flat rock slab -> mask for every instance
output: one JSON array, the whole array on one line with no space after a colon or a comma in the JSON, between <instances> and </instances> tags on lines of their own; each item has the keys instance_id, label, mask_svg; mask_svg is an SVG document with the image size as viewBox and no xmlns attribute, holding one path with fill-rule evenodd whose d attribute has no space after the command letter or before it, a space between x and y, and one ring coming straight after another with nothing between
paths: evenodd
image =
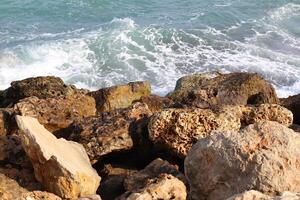
<instances>
[{"instance_id":1,"label":"flat rock slab","mask_svg":"<svg viewBox=\"0 0 300 200\"><path fill-rule=\"evenodd\" d=\"M34 118L22 116L16 116L16 120L19 127L22 132L22 145L34 168L35 175L38 181L39 181L43 184L47 191L51 192L63 198L77 199L77 197L91 195L95 194L101 179L91 165L88 157L83 146L75 142L64 140L66 139L57 139L53 134L48 131Z\"/></svg>"}]
</instances>

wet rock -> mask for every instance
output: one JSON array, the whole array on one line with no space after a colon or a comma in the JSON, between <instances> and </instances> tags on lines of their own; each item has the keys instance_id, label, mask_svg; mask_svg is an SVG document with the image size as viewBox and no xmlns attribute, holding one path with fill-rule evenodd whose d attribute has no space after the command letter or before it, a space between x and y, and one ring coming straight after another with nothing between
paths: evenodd
<instances>
[{"instance_id":1,"label":"wet rock","mask_svg":"<svg viewBox=\"0 0 300 200\"><path fill-rule=\"evenodd\" d=\"M51 193L50 193L43 191L33 191L31 192L23 193L20 198L20 199L17 200L62 200L61 198Z\"/></svg>"},{"instance_id":2,"label":"wet rock","mask_svg":"<svg viewBox=\"0 0 300 200\"><path fill-rule=\"evenodd\" d=\"M118 198L116 199L121 200L153 200L168 199L185 200L187 196L186 189L184 183L180 181L180 180L173 176L168 174L161 174L158 178L152 179L148 181L147 185L143 188L130 192L125 193L125 194Z\"/></svg>"},{"instance_id":3,"label":"wet rock","mask_svg":"<svg viewBox=\"0 0 300 200\"><path fill-rule=\"evenodd\" d=\"M149 82L144 81L146 82L132 82L125 85L120 85L107 88L104 88L97 91L91 92L90 95L94 97L96 101L97 107L97 111L102 112L112 111L112 110L129 107L132 103L134 101L139 99L143 96L147 96L150 95L151 91L151 87L149 83Z\"/></svg>"},{"instance_id":4,"label":"wet rock","mask_svg":"<svg viewBox=\"0 0 300 200\"><path fill-rule=\"evenodd\" d=\"M131 191L142 188L146 185L149 180L152 179L159 177L160 174L170 174L177 178L185 183L185 179L184 175L180 172L179 171L178 166L170 164L170 163L159 158L151 162L146 168L131 175L126 178L124 182L125 189L128 191Z\"/></svg>"},{"instance_id":5,"label":"wet rock","mask_svg":"<svg viewBox=\"0 0 300 200\"><path fill-rule=\"evenodd\" d=\"M259 75L250 73L231 73L229 74L220 74L217 76L212 78L208 78L204 73L204 78L200 78L198 82L191 83L192 87L191 87L183 94L181 99L173 99L175 100L179 100L187 105L202 108L206 108L212 105L236 105L259 104L267 103L274 104L279 103L277 96L273 87L261 77ZM172 94L167 96L172 97Z\"/></svg>"},{"instance_id":6,"label":"wet rock","mask_svg":"<svg viewBox=\"0 0 300 200\"><path fill-rule=\"evenodd\" d=\"M277 121L287 126L291 125L293 117L291 112L284 108L278 105L263 104L256 106L226 106L219 109L212 110L210 109L166 109L153 115L150 120L148 127L149 131L149 138L157 145L165 149L170 150L176 155L182 158L184 158L193 144L197 142L197 140L208 136L217 130L227 130L238 131L241 127L264 120Z\"/></svg>"},{"instance_id":7,"label":"wet rock","mask_svg":"<svg viewBox=\"0 0 300 200\"><path fill-rule=\"evenodd\" d=\"M20 100L25 98L34 96L40 99L53 98L53 97L64 96L78 92L78 90L73 86L69 86L65 85L63 81L60 78L51 76L47 76L41 77L30 78L18 81L12 82L10 87L2 92L0 100L0 107L8 107L13 105Z\"/></svg>"},{"instance_id":8,"label":"wet rock","mask_svg":"<svg viewBox=\"0 0 300 200\"><path fill-rule=\"evenodd\" d=\"M292 130L276 122L264 121L247 126L240 131L220 131L212 135L200 140L193 146L185 160L185 174L189 182L191 199L202 200L200 199L215 200L227 198L235 194L249 189L253 189L272 196L285 191L297 192L300 188L300 181L299 183L300 174L299 161L300 151L298 147L300 144L300 135Z\"/></svg>"},{"instance_id":9,"label":"wet rock","mask_svg":"<svg viewBox=\"0 0 300 200\"><path fill-rule=\"evenodd\" d=\"M99 185L100 179L97 173L92 167L90 163L87 155L82 145L63 139L58 139L48 131L34 118L21 116L15 116L19 127L23 134L22 142L24 150L31 161L34 168L36 179L42 183L46 190L51 192L63 198L76 198L82 196L94 195Z\"/></svg>"},{"instance_id":10,"label":"wet rock","mask_svg":"<svg viewBox=\"0 0 300 200\"><path fill-rule=\"evenodd\" d=\"M140 102L146 104L147 104L148 108L154 113L154 112L159 111L165 108L171 107L174 103L170 98L158 96L159 95L150 95L148 96L143 96L138 100L135 102Z\"/></svg>"},{"instance_id":11,"label":"wet rock","mask_svg":"<svg viewBox=\"0 0 300 200\"><path fill-rule=\"evenodd\" d=\"M22 100L14 106L14 110L19 114L23 116L28 116L32 117L37 118L40 123L46 127L46 129L52 132L58 131L67 127L75 120L78 120L83 117L92 116L96 114L96 107L95 102L93 98L89 96L80 94L70 95L65 97L42 99L35 97L30 97Z\"/></svg>"},{"instance_id":12,"label":"wet rock","mask_svg":"<svg viewBox=\"0 0 300 200\"><path fill-rule=\"evenodd\" d=\"M292 111L292 112L294 116L294 123L300 125L300 94L292 96L291 96L287 98L283 99L281 99L281 105L285 107L291 111Z\"/></svg>"},{"instance_id":13,"label":"wet rock","mask_svg":"<svg viewBox=\"0 0 300 200\"><path fill-rule=\"evenodd\" d=\"M284 192L282 195L273 197L263 194L261 192L253 190L249 190L251 191L247 191L240 194L234 195L234 196L227 199L228 200L299 200L300 198L300 194L298 193Z\"/></svg>"},{"instance_id":14,"label":"wet rock","mask_svg":"<svg viewBox=\"0 0 300 200\"><path fill-rule=\"evenodd\" d=\"M132 149L136 144L143 144L147 141L144 138L143 133L147 128L148 117L152 115L152 112L148 109L147 105L140 103L136 103L129 108L116 110L111 112L101 113L97 116L93 117L88 117L81 120L72 124L70 128L70 133L69 139L78 142L84 146L92 162L98 160L101 156L106 155L112 152L116 152L125 151Z\"/></svg>"}]
</instances>

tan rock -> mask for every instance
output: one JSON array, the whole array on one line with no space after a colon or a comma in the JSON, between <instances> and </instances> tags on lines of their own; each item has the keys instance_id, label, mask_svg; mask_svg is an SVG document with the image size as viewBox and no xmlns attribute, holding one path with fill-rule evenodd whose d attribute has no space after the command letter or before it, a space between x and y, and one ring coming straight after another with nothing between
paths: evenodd
<instances>
[{"instance_id":1,"label":"tan rock","mask_svg":"<svg viewBox=\"0 0 300 200\"><path fill-rule=\"evenodd\" d=\"M262 104L257 106L226 106L216 110L206 109L166 109L153 115L150 120L148 127L149 131L149 138L156 144L166 149L170 150L178 156L184 159L191 147L197 140L208 136L217 130L227 130L238 131L241 127L264 120L277 121L287 126L291 125L293 117L291 112L284 108L278 105Z\"/></svg>"},{"instance_id":2,"label":"tan rock","mask_svg":"<svg viewBox=\"0 0 300 200\"><path fill-rule=\"evenodd\" d=\"M31 192L23 193L20 198L16 199L19 200L62 200L61 198L51 193L50 193L43 191L33 191Z\"/></svg>"},{"instance_id":3,"label":"tan rock","mask_svg":"<svg viewBox=\"0 0 300 200\"><path fill-rule=\"evenodd\" d=\"M14 133L16 130L16 126L15 122L13 118L13 109L11 108L0 108L0 136L3 136Z\"/></svg>"},{"instance_id":4,"label":"tan rock","mask_svg":"<svg viewBox=\"0 0 300 200\"><path fill-rule=\"evenodd\" d=\"M141 189L131 192L126 193L117 199L120 200L159 200L163 199L166 200L171 199L182 200L186 200L187 195L186 190L186 188L183 182L171 175L167 174L161 174L158 178L149 180L149 181L145 187Z\"/></svg>"},{"instance_id":5,"label":"tan rock","mask_svg":"<svg viewBox=\"0 0 300 200\"><path fill-rule=\"evenodd\" d=\"M267 103L274 104L279 103L277 96L273 87L261 77L259 75L250 73L232 73L228 74L220 74L215 77L210 77L205 74L202 76L200 75L196 76L198 81L194 81L193 75L191 78L185 78L187 83L184 84L189 86L183 88L184 93L181 93L182 89L175 90L173 94L167 95L175 100L182 102L190 106L193 106L201 108L206 108L212 105L237 105L258 104ZM175 94L179 92L179 96Z\"/></svg>"},{"instance_id":6,"label":"tan rock","mask_svg":"<svg viewBox=\"0 0 300 200\"><path fill-rule=\"evenodd\" d=\"M130 107L125 109L121 109L109 112L101 113L97 116L85 118L74 123L72 125L69 129L70 133L71 133L68 139L78 142L84 146L92 162L96 162L99 158L112 152L117 152L129 150L133 148L137 144L142 144L144 140L142 132L147 129L147 125L148 119L152 114L147 105L140 103L135 103Z\"/></svg>"},{"instance_id":7,"label":"tan rock","mask_svg":"<svg viewBox=\"0 0 300 200\"><path fill-rule=\"evenodd\" d=\"M30 97L36 96L37 98L42 99L51 98L61 96L65 96L79 92L74 86L69 86L65 85L63 81L60 78L51 76L46 76L44 77L36 77L12 82L10 87L2 92L0 98L0 107L4 107L11 106L20 100L25 98Z\"/></svg>"},{"instance_id":8,"label":"tan rock","mask_svg":"<svg viewBox=\"0 0 300 200\"><path fill-rule=\"evenodd\" d=\"M85 196L95 194L100 182L100 178L97 173L92 167L89 161L89 159L82 145L75 142L68 141L64 139L58 139L48 131L34 118L22 116L16 116L16 120L20 129L23 133L22 143L25 150L33 165L36 179L42 183L47 190L63 198L69 198L74 199L81 196Z\"/></svg>"},{"instance_id":9,"label":"tan rock","mask_svg":"<svg viewBox=\"0 0 300 200\"><path fill-rule=\"evenodd\" d=\"M0 174L0 199L3 200L12 200L17 199L24 193L29 192L24 188L23 188L14 180L2 174Z\"/></svg>"},{"instance_id":10,"label":"tan rock","mask_svg":"<svg viewBox=\"0 0 300 200\"><path fill-rule=\"evenodd\" d=\"M186 181L184 175L180 172L179 171L178 166L170 164L168 161L165 161L159 158L153 160L146 168L142 170L132 174L125 179L124 184L126 190L128 191L132 191L145 187L147 183L150 179L158 178L160 174L170 174L177 178L185 183Z\"/></svg>"},{"instance_id":11,"label":"tan rock","mask_svg":"<svg viewBox=\"0 0 300 200\"><path fill-rule=\"evenodd\" d=\"M90 93L90 95L94 97L96 101L97 106L97 110L100 112L105 112L110 111L121 108L125 108L129 107L132 103L134 101L139 99L143 96L145 96L150 95L151 91L151 87L149 83L150 82L133 82L125 85L113 86L114 87L104 88Z\"/></svg>"},{"instance_id":12,"label":"tan rock","mask_svg":"<svg viewBox=\"0 0 300 200\"><path fill-rule=\"evenodd\" d=\"M30 97L22 100L16 104L14 108L16 112L23 116L28 116L32 117L37 118L39 122L45 126L50 132L54 132L67 127L75 120L77 120L83 117L92 116L96 114L96 109L95 100L91 97L86 95L78 94L77 94L64 97L43 99L39 99L36 97Z\"/></svg>"},{"instance_id":13,"label":"tan rock","mask_svg":"<svg viewBox=\"0 0 300 200\"><path fill-rule=\"evenodd\" d=\"M272 196L285 191L297 192L300 191L300 170L299 166L300 150L298 147L300 144L300 135L292 130L276 122L264 121L247 126L239 132L235 131L219 131L205 138L200 140L193 146L185 160L185 174L189 182L191 199L199 200L203 199L212 200L219 200L227 198L237 193L242 192L250 188Z\"/></svg>"},{"instance_id":14,"label":"tan rock","mask_svg":"<svg viewBox=\"0 0 300 200\"><path fill-rule=\"evenodd\" d=\"M143 96L138 100L136 101L142 103L147 104L148 108L153 112L159 111L165 108L167 108L173 105L174 103L170 98L158 96L159 95L151 95L147 96Z\"/></svg>"},{"instance_id":15,"label":"tan rock","mask_svg":"<svg viewBox=\"0 0 300 200\"><path fill-rule=\"evenodd\" d=\"M260 192L254 190L250 190L240 194L234 195L234 196L227 199L228 200L299 200L300 198L300 194L298 193L284 192L282 195L273 197L266 195L265 195Z\"/></svg>"}]
</instances>

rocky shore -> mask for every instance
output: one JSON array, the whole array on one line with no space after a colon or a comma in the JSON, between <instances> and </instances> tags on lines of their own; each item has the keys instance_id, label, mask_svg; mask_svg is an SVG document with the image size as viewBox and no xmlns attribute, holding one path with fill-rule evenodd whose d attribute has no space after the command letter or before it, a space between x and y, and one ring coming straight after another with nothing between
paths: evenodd
<instances>
[{"instance_id":1,"label":"rocky shore","mask_svg":"<svg viewBox=\"0 0 300 200\"><path fill-rule=\"evenodd\" d=\"M217 73L191 74L178 80L174 90L164 97L152 94L150 85L147 81L130 83L92 91L77 88L71 85L67 85L58 77L38 77L12 82L10 87L0 92L0 200L40 200L45 199L54 200L69 199L92 200L183 200L187 199L196 200L300 200L300 94L284 99L279 99L272 85L256 74L246 73L221 74Z\"/></svg>"}]
</instances>

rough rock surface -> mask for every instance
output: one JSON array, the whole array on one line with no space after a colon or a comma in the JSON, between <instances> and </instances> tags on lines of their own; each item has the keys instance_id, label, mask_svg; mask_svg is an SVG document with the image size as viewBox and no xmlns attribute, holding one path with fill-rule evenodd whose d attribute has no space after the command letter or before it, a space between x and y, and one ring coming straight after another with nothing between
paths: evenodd
<instances>
[{"instance_id":1,"label":"rough rock surface","mask_svg":"<svg viewBox=\"0 0 300 200\"><path fill-rule=\"evenodd\" d=\"M75 120L77 120L83 117L92 116L96 114L96 109L95 100L91 97L86 95L80 94L75 94L64 97L43 99L39 99L36 97L30 97L22 100L14 106L15 111L19 114L23 116L28 116L32 117L37 118L39 122L45 126L45 128L51 132L54 132L67 127Z\"/></svg>"},{"instance_id":2,"label":"rough rock surface","mask_svg":"<svg viewBox=\"0 0 300 200\"><path fill-rule=\"evenodd\" d=\"M97 106L97 110L100 112L105 112L110 111L121 108L125 108L129 107L132 103L132 102L141 98L142 96L146 96L150 95L151 91L151 87L149 83L149 82L144 81L146 82L132 82L125 85L113 86L114 87L104 88L90 93L90 95L94 97L96 101Z\"/></svg>"},{"instance_id":3,"label":"rough rock surface","mask_svg":"<svg viewBox=\"0 0 300 200\"><path fill-rule=\"evenodd\" d=\"M71 125L70 130L70 135L68 139L78 142L84 146L92 162L96 161L98 159L102 156L112 152L125 151L133 148L136 142L137 143L143 142L143 137L142 132L147 129L147 125L148 117L152 115L152 112L148 109L147 105L140 103L134 103L130 108L122 109L117 110L105 113L99 113L99 115L94 117L88 117L81 120Z\"/></svg>"},{"instance_id":4,"label":"rough rock surface","mask_svg":"<svg viewBox=\"0 0 300 200\"><path fill-rule=\"evenodd\" d=\"M287 191L295 192L300 191L300 170L299 165L300 151L299 147L300 143L300 135L292 130L276 122L264 121L250 125L239 132L231 131L221 131L198 141L192 148L185 160L185 174L189 182L191 199L195 199L220 200L249 189L257 190L269 195L275 195Z\"/></svg>"},{"instance_id":5,"label":"rough rock surface","mask_svg":"<svg viewBox=\"0 0 300 200\"><path fill-rule=\"evenodd\" d=\"M217 110L203 109L166 109L157 113L151 118L148 126L149 132L149 138L156 144L172 151L180 157L184 158L193 144L199 139L206 137L216 130L238 130L243 126L260 121L264 120L277 121L287 126L291 125L293 117L291 112L284 108L278 105L263 104L256 106L227 106Z\"/></svg>"},{"instance_id":6,"label":"rough rock surface","mask_svg":"<svg viewBox=\"0 0 300 200\"><path fill-rule=\"evenodd\" d=\"M300 94L292 96L291 96L285 99L281 99L281 105L285 107L291 111L292 111L292 112L294 116L294 123L300 125Z\"/></svg>"},{"instance_id":7,"label":"rough rock surface","mask_svg":"<svg viewBox=\"0 0 300 200\"><path fill-rule=\"evenodd\" d=\"M13 113L14 113L12 108L3 108L1 109L0 110L0 136L4 136L10 134L12 134L15 130L16 132L16 124L13 122L15 122L13 118Z\"/></svg>"},{"instance_id":8,"label":"rough rock surface","mask_svg":"<svg viewBox=\"0 0 300 200\"><path fill-rule=\"evenodd\" d=\"M224 74L211 78L204 74L204 78L199 75L198 76L199 81L194 81L192 77L190 81L187 77L186 82L191 82L192 87L186 87L189 88L185 90L184 95L180 93L181 99L176 98L173 100L178 100L192 106L203 108L213 105L236 105L257 104L268 103L275 104L279 102L277 96L273 87L261 77L259 75L250 73L232 73L230 74ZM167 96L172 97L172 94Z\"/></svg>"},{"instance_id":9,"label":"rough rock surface","mask_svg":"<svg viewBox=\"0 0 300 200\"><path fill-rule=\"evenodd\" d=\"M48 76L44 77L40 77L30 78L18 81L11 82L11 87L5 90L1 93L0 102L0 107L5 107L13 105L21 99L28 97L36 96L41 99L51 98L53 97L64 96L78 92L78 90L73 86L69 86L65 85L63 81L59 77Z\"/></svg>"},{"instance_id":10,"label":"rough rock surface","mask_svg":"<svg viewBox=\"0 0 300 200\"><path fill-rule=\"evenodd\" d=\"M23 193L19 199L17 200L62 200L61 198L51 193L46 192L42 191L33 191L31 192Z\"/></svg>"},{"instance_id":11,"label":"rough rock surface","mask_svg":"<svg viewBox=\"0 0 300 200\"><path fill-rule=\"evenodd\" d=\"M147 105L152 112L160 111L161 110L165 108L171 107L174 103L170 98L158 96L159 95L150 95L148 96L143 96L136 102L139 102L147 104Z\"/></svg>"},{"instance_id":12,"label":"rough rock surface","mask_svg":"<svg viewBox=\"0 0 300 200\"><path fill-rule=\"evenodd\" d=\"M0 199L3 200L12 200L17 199L24 193L29 192L24 188L23 188L14 180L0 173Z\"/></svg>"},{"instance_id":13,"label":"rough rock surface","mask_svg":"<svg viewBox=\"0 0 300 200\"><path fill-rule=\"evenodd\" d=\"M139 189L135 191L125 193L125 194L118 198L116 199L121 200L156 200L167 199L186 200L187 195L186 190L185 184L175 177L169 174L161 174L158 178L152 179L148 181L147 185L143 188Z\"/></svg>"},{"instance_id":14,"label":"rough rock surface","mask_svg":"<svg viewBox=\"0 0 300 200\"><path fill-rule=\"evenodd\" d=\"M51 192L63 198L75 198L95 194L100 182L100 178L97 173L92 167L89 161L89 159L82 145L63 139L58 139L41 125L35 118L20 116L15 116L20 129L23 133L22 143L27 155L30 159L34 168L36 179L42 183L46 190Z\"/></svg>"},{"instance_id":15,"label":"rough rock surface","mask_svg":"<svg viewBox=\"0 0 300 200\"><path fill-rule=\"evenodd\" d=\"M131 175L126 178L124 182L125 189L128 191L131 191L139 189L144 187L150 179L153 179L159 177L159 175L164 173L166 174L170 174L182 181L185 182L185 178L183 174L179 171L178 166L170 164L170 163L159 158L151 162L146 168Z\"/></svg>"},{"instance_id":16,"label":"rough rock surface","mask_svg":"<svg viewBox=\"0 0 300 200\"><path fill-rule=\"evenodd\" d=\"M284 192L282 195L273 197L266 195L260 192L254 190L250 190L240 194L235 195L227 199L228 200L299 200L300 198L300 194L298 193Z\"/></svg>"}]
</instances>

